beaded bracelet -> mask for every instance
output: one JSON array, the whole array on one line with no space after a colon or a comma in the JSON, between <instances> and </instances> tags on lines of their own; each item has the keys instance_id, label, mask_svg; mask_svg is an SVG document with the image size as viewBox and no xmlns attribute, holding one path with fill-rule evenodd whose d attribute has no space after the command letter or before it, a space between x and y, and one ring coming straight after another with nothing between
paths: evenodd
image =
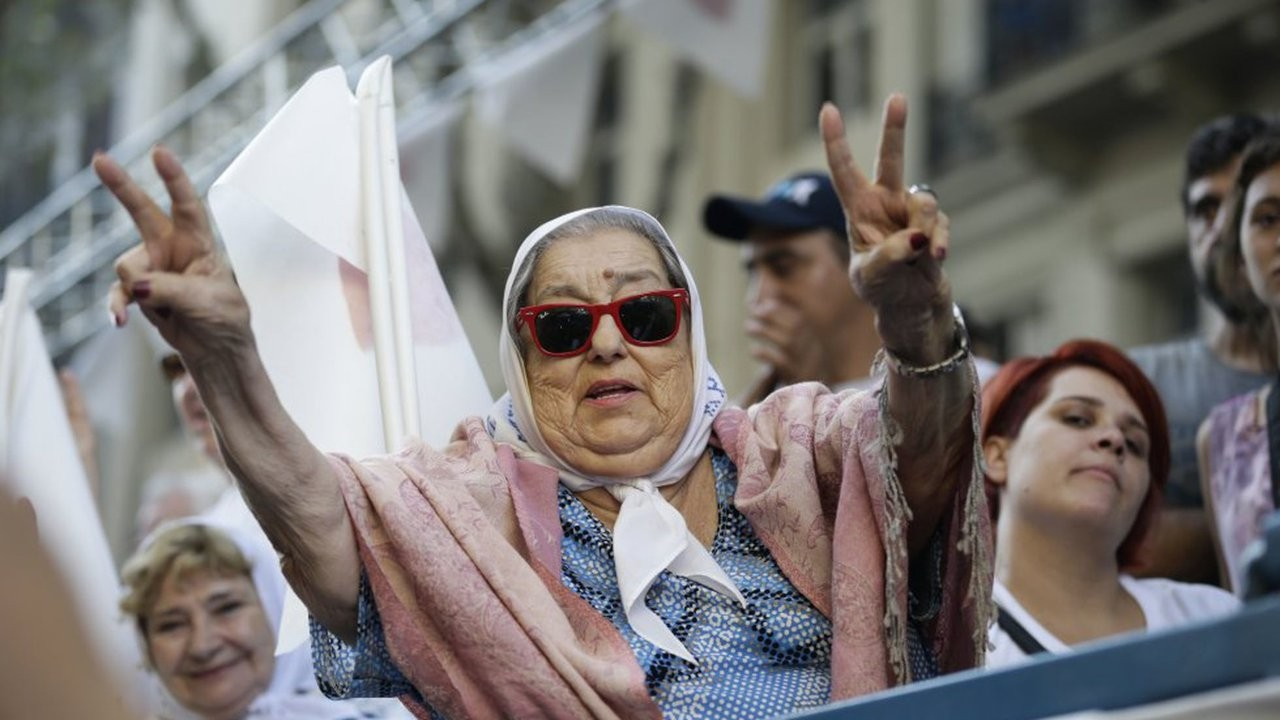
<instances>
[{"instance_id":1,"label":"beaded bracelet","mask_svg":"<svg viewBox=\"0 0 1280 720\"><path fill-rule=\"evenodd\" d=\"M952 372L966 363L970 354L968 335L959 307L953 303L953 315L955 322L955 338L958 348L951 356L937 363L923 367L908 364L886 349L882 348L878 360L882 360L887 367L899 376L913 378L930 378Z\"/></svg>"}]
</instances>

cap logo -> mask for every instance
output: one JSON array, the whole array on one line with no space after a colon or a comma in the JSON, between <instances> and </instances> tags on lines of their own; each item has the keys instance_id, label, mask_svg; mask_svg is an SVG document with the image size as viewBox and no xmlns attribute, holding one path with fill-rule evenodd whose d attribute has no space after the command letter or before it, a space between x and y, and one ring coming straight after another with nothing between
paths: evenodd
<instances>
[{"instance_id":1,"label":"cap logo","mask_svg":"<svg viewBox=\"0 0 1280 720\"><path fill-rule=\"evenodd\" d=\"M807 206L811 197L820 187L818 181L812 178L799 178L801 179L783 181L770 193L773 198L783 197L800 206Z\"/></svg>"}]
</instances>

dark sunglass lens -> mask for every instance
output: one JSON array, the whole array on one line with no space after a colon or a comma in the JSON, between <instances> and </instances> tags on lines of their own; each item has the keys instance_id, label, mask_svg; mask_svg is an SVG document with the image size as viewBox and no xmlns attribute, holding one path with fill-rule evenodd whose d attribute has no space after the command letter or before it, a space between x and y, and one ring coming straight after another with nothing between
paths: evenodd
<instances>
[{"instance_id":1,"label":"dark sunglass lens","mask_svg":"<svg viewBox=\"0 0 1280 720\"><path fill-rule=\"evenodd\" d=\"M650 343L661 342L671 338L676 331L678 318L677 304L673 298L660 295L646 295L626 301L619 308L618 312L623 330L633 341Z\"/></svg>"},{"instance_id":2,"label":"dark sunglass lens","mask_svg":"<svg viewBox=\"0 0 1280 720\"><path fill-rule=\"evenodd\" d=\"M535 319L535 324L538 341L544 350L553 353L566 353L576 351L585 345L589 338L592 324L592 317L590 312L584 308L558 308L540 312Z\"/></svg>"}]
</instances>

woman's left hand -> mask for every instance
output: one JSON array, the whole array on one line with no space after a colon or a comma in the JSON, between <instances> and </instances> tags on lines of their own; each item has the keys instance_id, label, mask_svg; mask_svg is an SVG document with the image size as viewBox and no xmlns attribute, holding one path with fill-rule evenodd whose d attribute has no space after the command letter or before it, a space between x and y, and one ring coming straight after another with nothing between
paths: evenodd
<instances>
[{"instance_id":1,"label":"woman's left hand","mask_svg":"<svg viewBox=\"0 0 1280 720\"><path fill-rule=\"evenodd\" d=\"M886 103L874 182L864 175L853 158L839 111L829 103L822 108L819 121L832 178L846 215L851 246L850 278L855 291L876 312L876 326L886 350L907 366L926 367L941 363L957 351L950 285L941 267L949 247L949 222L931 191L909 192L902 180L907 101L900 95L892 95ZM889 411L904 432L897 450L899 479L911 514L907 540L909 556L917 559L927 549L943 517L952 511L957 491L969 477L975 452L972 429L972 380L966 364L931 377L916 377L891 371L885 381Z\"/></svg>"},{"instance_id":2,"label":"woman's left hand","mask_svg":"<svg viewBox=\"0 0 1280 720\"><path fill-rule=\"evenodd\" d=\"M937 199L930 191L909 192L903 182L903 160L907 110L905 97L895 94L887 100L874 181L868 179L858 167L848 144L840 111L828 102L822 109L819 120L831 175L846 215L851 252L850 279L857 294L876 310L877 327L887 350L910 364L928 365L942 360L953 351L954 322L951 309L951 287L941 267L949 248L949 219L939 208Z\"/></svg>"}]
</instances>

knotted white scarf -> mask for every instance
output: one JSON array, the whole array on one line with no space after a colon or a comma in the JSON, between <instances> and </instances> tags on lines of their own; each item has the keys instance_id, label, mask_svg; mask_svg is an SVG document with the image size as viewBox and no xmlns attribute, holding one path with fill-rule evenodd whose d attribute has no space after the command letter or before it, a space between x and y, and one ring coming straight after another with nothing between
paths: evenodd
<instances>
[{"instance_id":1,"label":"knotted white scarf","mask_svg":"<svg viewBox=\"0 0 1280 720\"><path fill-rule=\"evenodd\" d=\"M647 592L664 569L729 596L745 606L745 599L708 551L688 529L683 517L657 489L684 479L705 451L713 422L724 403L726 392L707 358L702 312L698 291L686 264L676 255L687 282L690 312L689 326L695 394L690 421L674 454L648 477L625 478L589 476L578 473L546 444L537 425L522 357L516 341L515 329L505 318L500 340L500 358L508 393L496 402L486 423L495 440L513 445L519 456L557 469L560 481L575 493L603 485L622 504L613 531L614 559L618 583L628 622L643 639L695 665L694 657L644 601ZM538 244L557 228L582 215L602 208L591 208L570 213L543 224L524 240L517 252L504 294L504 310L511 303L514 281ZM608 209L634 214L647 220L661 231L661 225L643 211L612 205ZM674 246L663 230L661 242L674 251Z\"/></svg>"}]
</instances>

